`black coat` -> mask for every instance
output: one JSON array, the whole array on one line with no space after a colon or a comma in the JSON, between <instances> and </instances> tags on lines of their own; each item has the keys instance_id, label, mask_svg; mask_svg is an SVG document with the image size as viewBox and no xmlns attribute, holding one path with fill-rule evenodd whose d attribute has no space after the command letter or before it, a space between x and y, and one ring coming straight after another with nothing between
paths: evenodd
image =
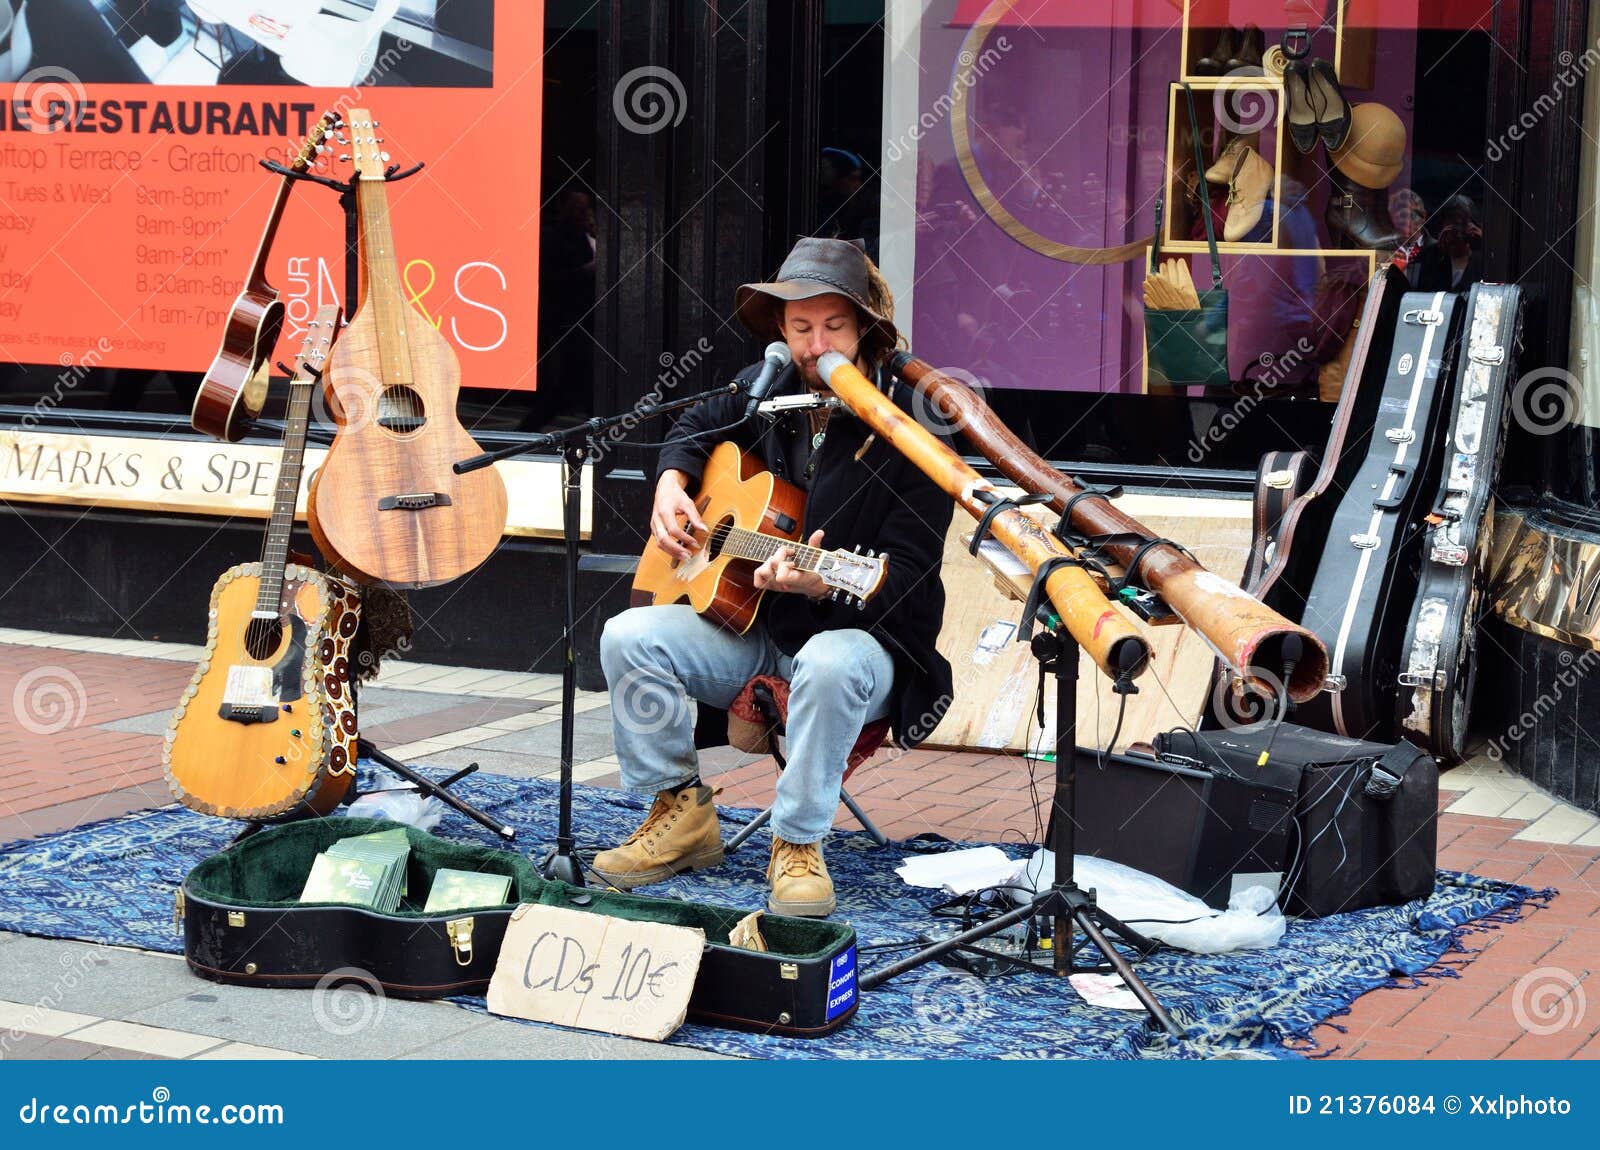
<instances>
[{"instance_id":1,"label":"black coat","mask_svg":"<svg viewBox=\"0 0 1600 1150\"><path fill-rule=\"evenodd\" d=\"M944 611L944 592L939 571L954 505L950 497L903 455L881 438L873 441L859 460L855 459L871 431L845 409L834 410L806 500L802 539L822 529L824 549L869 549L889 557L883 587L861 608L824 599L815 603L797 594L764 595L759 616L779 649L793 656L811 636L827 630L860 628L877 638L895 660L895 685L889 713L896 740L908 748L927 738L952 702L951 666L934 648ZM761 416L729 433L690 440L686 437L737 423L747 402L743 395L719 398L689 410L675 426L659 456L656 475L673 468L699 479L712 448L727 439L763 460L768 471L796 483L804 461L795 457L794 444L807 415L796 412L775 424ZM779 374L773 396L803 393L804 385L792 365ZM894 381L896 403L910 411L908 389ZM761 367L756 363L738 374L739 381L752 380ZM703 728L697 742L709 746Z\"/></svg>"}]
</instances>

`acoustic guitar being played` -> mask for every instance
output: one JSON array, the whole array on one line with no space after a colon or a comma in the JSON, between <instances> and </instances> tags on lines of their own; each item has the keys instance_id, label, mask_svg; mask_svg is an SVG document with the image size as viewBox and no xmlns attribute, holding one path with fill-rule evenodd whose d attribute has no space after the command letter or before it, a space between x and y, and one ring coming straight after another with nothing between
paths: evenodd
<instances>
[{"instance_id":1,"label":"acoustic guitar being played","mask_svg":"<svg viewBox=\"0 0 1600 1150\"><path fill-rule=\"evenodd\" d=\"M335 348L323 381L325 397L339 429L325 462L311 484L308 504L310 529L320 551L337 569L361 581L416 589L452 581L479 566L499 544L506 523L507 497L503 480L494 467L456 475L451 464L481 452L455 414L461 376L455 353L443 335L407 300L394 243L385 184L387 156L370 111L352 109L345 115L355 173L362 300Z\"/></svg>"},{"instance_id":2,"label":"acoustic guitar being played","mask_svg":"<svg viewBox=\"0 0 1600 1150\"><path fill-rule=\"evenodd\" d=\"M191 412L191 425L198 431L229 442L240 441L264 405L269 382L270 358L280 335L286 311L277 289L266 281L266 267L271 248L295 180L286 174L281 181L247 278L225 321L223 343L197 390ZM330 111L319 119L288 166L293 172L305 172L322 148L327 134L339 125L338 115Z\"/></svg>"},{"instance_id":3,"label":"acoustic guitar being played","mask_svg":"<svg viewBox=\"0 0 1600 1150\"><path fill-rule=\"evenodd\" d=\"M261 821L328 812L342 799L354 778L357 727L348 653L360 621L360 594L357 586L289 560L288 544L294 521L313 389L319 371L337 334L338 307L321 309L309 326L290 385L282 460L261 560L232 568L219 578L211 593L206 651L171 718L164 745L164 769L173 794L187 806L209 814Z\"/></svg>"},{"instance_id":4,"label":"acoustic guitar being played","mask_svg":"<svg viewBox=\"0 0 1600 1150\"><path fill-rule=\"evenodd\" d=\"M804 507L804 493L766 470L728 441L711 451L694 502L707 531L690 530L698 547L688 559L677 560L652 543L641 557L632 588L631 607L687 602L698 612L740 635L751 628L763 593L754 584L754 569L782 548L789 548L794 567L818 574L834 595L863 605L879 590L886 573L886 556L839 550L828 551L798 544Z\"/></svg>"}]
</instances>

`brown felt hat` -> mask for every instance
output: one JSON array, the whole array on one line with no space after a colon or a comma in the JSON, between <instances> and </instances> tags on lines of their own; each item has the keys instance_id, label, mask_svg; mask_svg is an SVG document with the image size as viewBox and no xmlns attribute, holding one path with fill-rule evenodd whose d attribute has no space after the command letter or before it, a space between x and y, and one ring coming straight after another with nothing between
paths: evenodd
<instances>
[{"instance_id":1,"label":"brown felt hat","mask_svg":"<svg viewBox=\"0 0 1600 1150\"><path fill-rule=\"evenodd\" d=\"M891 320L873 309L869 302L869 259L860 243L848 240L812 237L800 239L785 259L775 281L743 284L736 290L736 313L746 328L760 339L778 338L782 303L830 294L840 294L851 300L876 325L890 348L898 342L898 333Z\"/></svg>"},{"instance_id":2,"label":"brown felt hat","mask_svg":"<svg viewBox=\"0 0 1600 1150\"><path fill-rule=\"evenodd\" d=\"M1354 106L1351 113L1351 128L1345 143L1331 154L1334 165L1350 179L1365 187L1379 189L1387 188L1399 174L1404 164L1407 140L1406 128L1399 116L1390 108L1380 103L1366 102Z\"/></svg>"}]
</instances>

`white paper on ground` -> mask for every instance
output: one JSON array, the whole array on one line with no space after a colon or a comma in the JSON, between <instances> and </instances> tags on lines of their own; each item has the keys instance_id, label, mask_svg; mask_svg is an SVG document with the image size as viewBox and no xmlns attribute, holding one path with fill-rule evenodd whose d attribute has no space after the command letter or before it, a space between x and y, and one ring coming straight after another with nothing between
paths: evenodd
<instances>
[{"instance_id":1,"label":"white paper on ground","mask_svg":"<svg viewBox=\"0 0 1600 1150\"><path fill-rule=\"evenodd\" d=\"M1117 974L1076 973L1068 976L1068 980L1086 1003L1092 1006L1134 1011L1143 1011L1145 1007Z\"/></svg>"},{"instance_id":2,"label":"white paper on ground","mask_svg":"<svg viewBox=\"0 0 1600 1150\"><path fill-rule=\"evenodd\" d=\"M935 854L907 856L895 870L908 885L948 890L955 894L964 894L1011 881L1019 864L1006 856L1000 848L991 845Z\"/></svg>"},{"instance_id":3,"label":"white paper on ground","mask_svg":"<svg viewBox=\"0 0 1600 1150\"><path fill-rule=\"evenodd\" d=\"M1225 953L1238 950L1267 948L1278 944L1287 924L1270 888L1254 885L1233 892L1227 911L1217 911L1202 900L1154 876L1119 863L1091 856L1075 855L1074 878L1079 887L1095 890L1098 906L1145 936L1194 953ZM1019 903L1029 891L1051 884L1054 867L1054 853L1042 848L1028 862L1017 864L1008 882L1021 889L1006 892Z\"/></svg>"}]
</instances>

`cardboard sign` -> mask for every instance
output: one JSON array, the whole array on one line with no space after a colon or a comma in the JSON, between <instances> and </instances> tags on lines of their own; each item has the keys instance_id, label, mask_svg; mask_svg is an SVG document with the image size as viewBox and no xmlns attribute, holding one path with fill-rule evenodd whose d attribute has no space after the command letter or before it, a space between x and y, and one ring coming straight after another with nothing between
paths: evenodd
<instances>
[{"instance_id":1,"label":"cardboard sign","mask_svg":"<svg viewBox=\"0 0 1600 1150\"><path fill-rule=\"evenodd\" d=\"M513 912L486 997L489 1011L496 1014L657 1041L672 1034L684 1021L705 943L705 933L697 928L627 920L552 906L524 905Z\"/></svg>"}]
</instances>

